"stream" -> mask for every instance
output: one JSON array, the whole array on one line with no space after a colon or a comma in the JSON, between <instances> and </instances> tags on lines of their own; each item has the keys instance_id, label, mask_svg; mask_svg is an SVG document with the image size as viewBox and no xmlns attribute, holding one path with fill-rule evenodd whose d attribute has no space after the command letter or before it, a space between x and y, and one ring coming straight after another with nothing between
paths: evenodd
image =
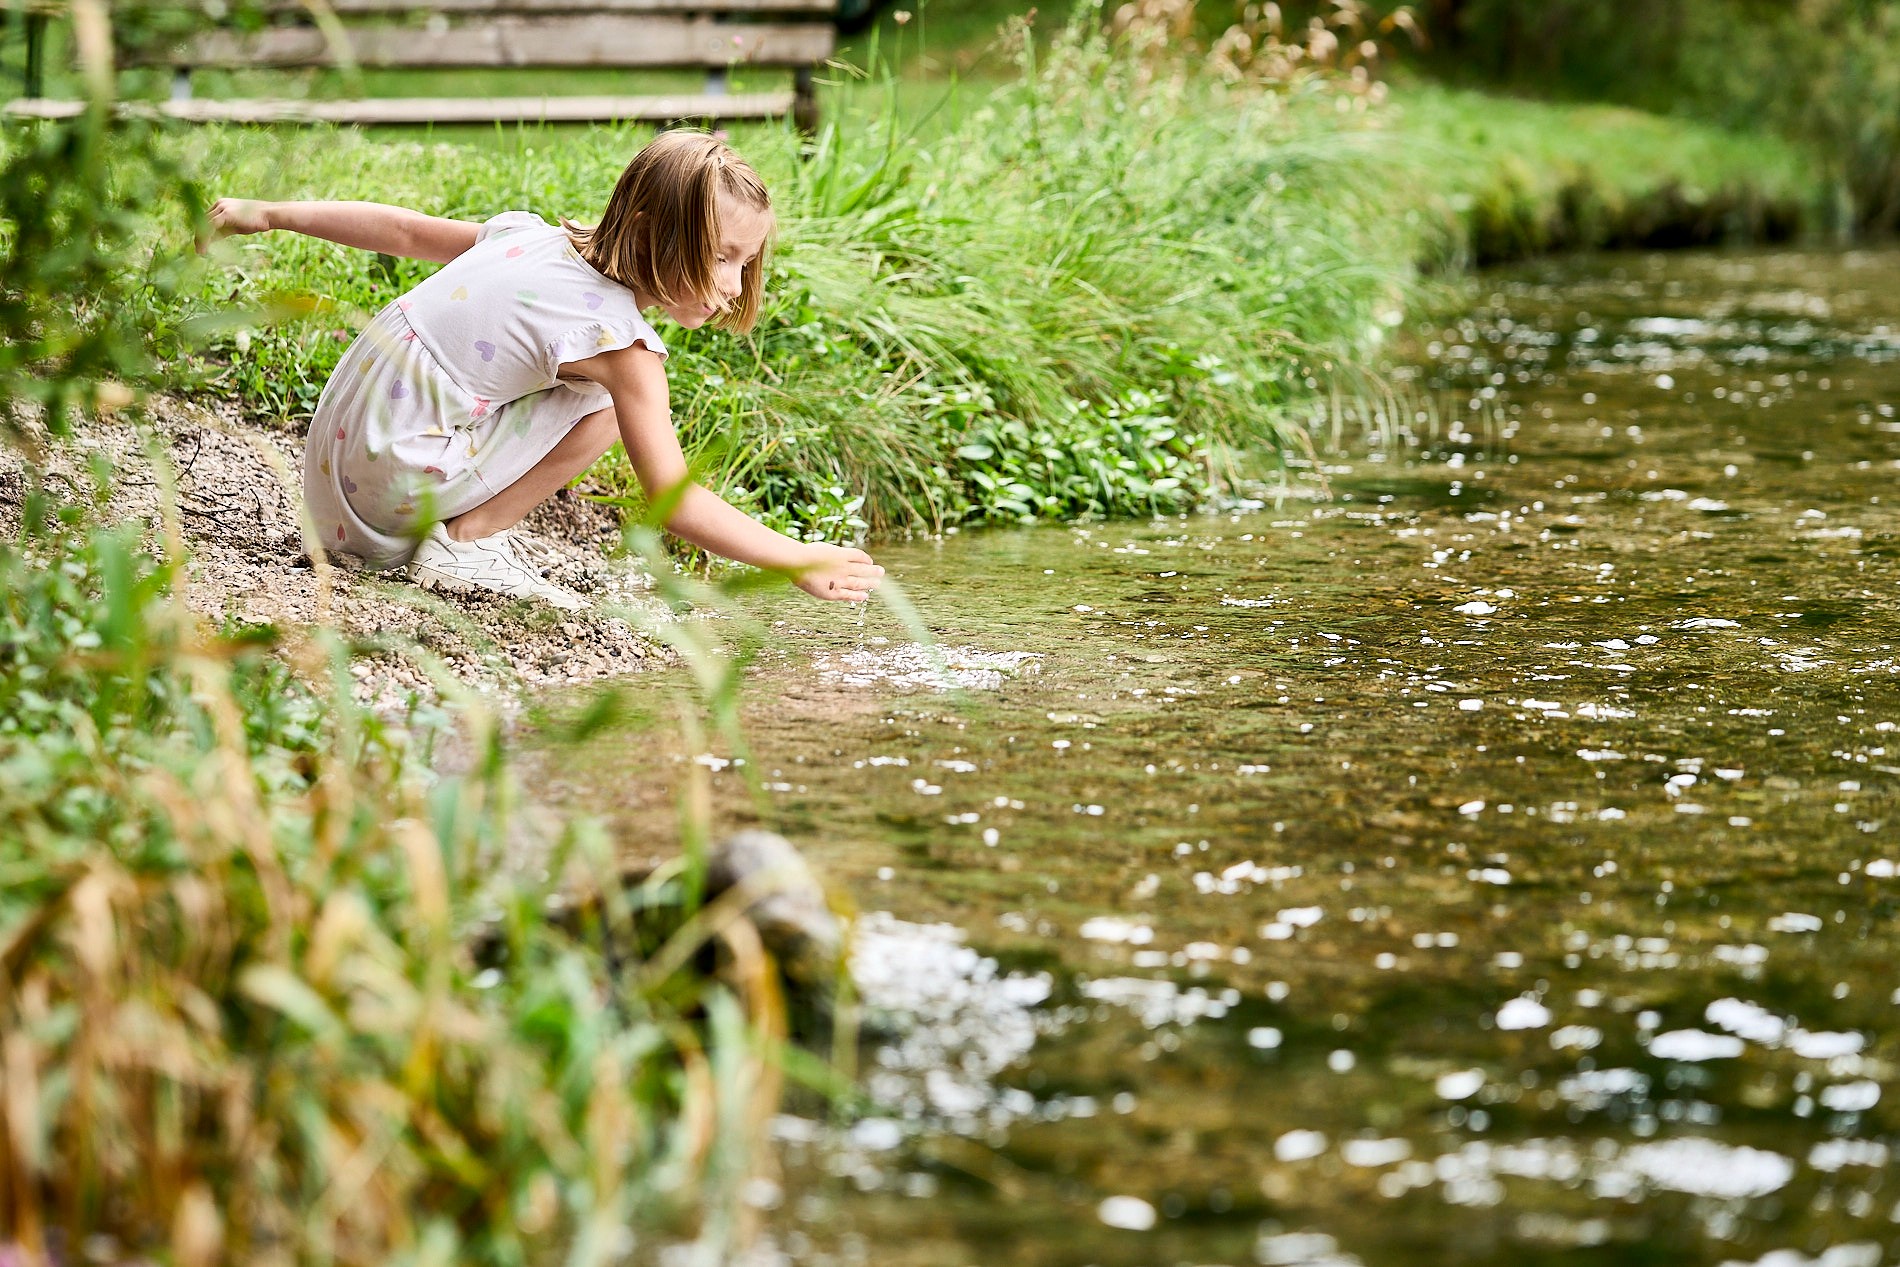
<instances>
[{"instance_id":1,"label":"stream","mask_svg":"<svg viewBox=\"0 0 1900 1267\"><path fill-rule=\"evenodd\" d=\"M795 1103L777 1121L782 1179L754 1186L767 1229L756 1261L934 1267L1652 1264L1873 1267L1900 1262L1900 802L1900 417L1900 252L1623 255L1544 262L1477 278L1465 318L1415 334L1404 420L1303 472L1292 497L1209 516L973 532L878 551L930 625L941 656L920 649L886 608L861 614L774 594L753 604L767 628L744 707L756 800L736 766L709 775L724 824L759 822L790 837L858 915L857 977L876 1019L858 1077L877 1107L839 1123ZM612 730L562 754L547 796L604 814L635 840L665 832L682 758Z\"/></svg>"}]
</instances>

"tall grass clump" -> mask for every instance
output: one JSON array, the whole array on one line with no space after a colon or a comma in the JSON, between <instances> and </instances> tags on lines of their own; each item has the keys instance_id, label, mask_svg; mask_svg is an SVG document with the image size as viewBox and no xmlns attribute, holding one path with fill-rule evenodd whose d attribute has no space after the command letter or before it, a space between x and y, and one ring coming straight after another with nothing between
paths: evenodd
<instances>
[{"instance_id":1,"label":"tall grass clump","mask_svg":"<svg viewBox=\"0 0 1900 1267\"><path fill-rule=\"evenodd\" d=\"M747 454L804 446L822 418L828 477L867 496L865 516L877 528L983 519L1178 509L1205 489L1212 446L1272 452L1300 444L1300 411L1319 387L1365 365L1409 268L1400 228L1378 208L1386 184L1375 135L1331 79L1228 81L1208 72L1204 53L1183 53L1154 22L1105 29L1087 11L1042 49L1017 32L1020 78L990 94L945 135L920 142L892 118L856 135L828 128L802 164L778 164L785 223L776 295L748 381L753 399L724 417L720 443ZM769 469L754 487L769 506L776 490ZM728 366L708 364L705 371L730 380Z\"/></svg>"}]
</instances>

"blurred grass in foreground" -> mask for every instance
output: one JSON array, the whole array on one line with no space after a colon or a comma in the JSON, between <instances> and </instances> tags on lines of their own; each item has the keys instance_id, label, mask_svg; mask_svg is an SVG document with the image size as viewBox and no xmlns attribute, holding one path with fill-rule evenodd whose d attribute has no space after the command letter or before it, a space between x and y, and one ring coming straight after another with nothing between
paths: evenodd
<instances>
[{"instance_id":1,"label":"blurred grass in foreground","mask_svg":"<svg viewBox=\"0 0 1900 1267\"><path fill-rule=\"evenodd\" d=\"M765 953L742 919L710 919L658 958L691 965L699 940L722 947L719 977L614 962L600 946L641 942L612 843L587 822L545 823L517 793L492 714L445 679L446 709L391 722L354 703L348 651L329 635L202 629L173 593L181 563L145 552L134 529L94 527L83 504L61 510L34 491L23 536L0 545L0 1051L0 1241L100 1261L210 1263L615 1263L657 1239L694 1240L710 1263L745 1234L739 1187L758 1170L765 1118L776 1108L785 1011ZM586 926L565 933L545 916L551 898L578 883L605 895Z\"/></svg>"}]
</instances>

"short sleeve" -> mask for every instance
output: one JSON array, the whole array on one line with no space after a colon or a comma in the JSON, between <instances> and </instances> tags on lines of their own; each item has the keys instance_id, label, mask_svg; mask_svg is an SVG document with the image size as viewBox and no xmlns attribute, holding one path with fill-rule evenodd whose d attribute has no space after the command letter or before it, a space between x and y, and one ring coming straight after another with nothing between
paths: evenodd
<instances>
[{"instance_id":1,"label":"short sleeve","mask_svg":"<svg viewBox=\"0 0 1900 1267\"><path fill-rule=\"evenodd\" d=\"M643 319L636 317L619 317L614 319L588 323L565 332L548 344L549 378L556 380L565 365L638 344L655 353L664 361L669 353L656 331Z\"/></svg>"},{"instance_id":2,"label":"short sleeve","mask_svg":"<svg viewBox=\"0 0 1900 1267\"><path fill-rule=\"evenodd\" d=\"M510 211L496 215L483 223L478 233L477 243L482 242L494 237L523 229L539 227L544 228L551 227L538 214L525 211Z\"/></svg>"}]
</instances>

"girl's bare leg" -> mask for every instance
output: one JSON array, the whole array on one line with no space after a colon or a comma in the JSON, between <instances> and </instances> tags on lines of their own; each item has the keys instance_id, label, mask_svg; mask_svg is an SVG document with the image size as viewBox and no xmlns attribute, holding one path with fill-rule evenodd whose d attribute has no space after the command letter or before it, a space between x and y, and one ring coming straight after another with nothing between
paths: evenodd
<instances>
[{"instance_id":1,"label":"girl's bare leg","mask_svg":"<svg viewBox=\"0 0 1900 1267\"><path fill-rule=\"evenodd\" d=\"M480 505L444 523L448 537L460 541L476 540L512 527L535 508L579 476L612 447L619 435L615 411L610 407L581 418L548 454L518 481Z\"/></svg>"}]
</instances>

